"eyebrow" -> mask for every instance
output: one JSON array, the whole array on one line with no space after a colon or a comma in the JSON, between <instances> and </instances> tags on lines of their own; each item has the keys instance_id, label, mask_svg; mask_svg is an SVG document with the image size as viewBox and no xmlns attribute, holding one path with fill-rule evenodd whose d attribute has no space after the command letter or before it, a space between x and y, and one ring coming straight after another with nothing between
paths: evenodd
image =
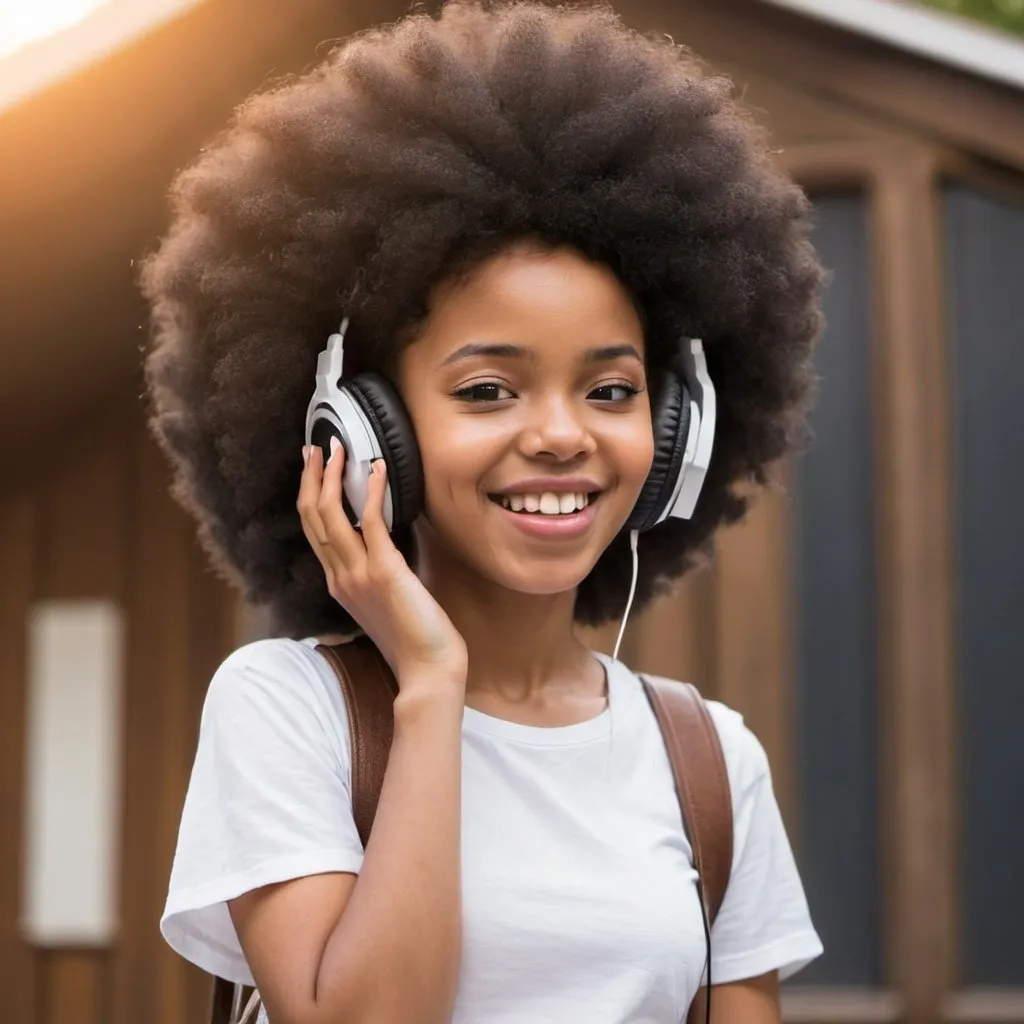
<instances>
[{"instance_id":1,"label":"eyebrow","mask_svg":"<svg viewBox=\"0 0 1024 1024\"><path fill-rule=\"evenodd\" d=\"M446 366L465 359L481 356L498 359L519 359L536 360L536 353L527 347L508 343L470 343L460 347L450 354L442 361L441 366ZM606 362L621 358L632 358L642 363L643 359L634 345L626 343L599 347L590 349L585 353L584 361L589 364Z\"/></svg>"}]
</instances>

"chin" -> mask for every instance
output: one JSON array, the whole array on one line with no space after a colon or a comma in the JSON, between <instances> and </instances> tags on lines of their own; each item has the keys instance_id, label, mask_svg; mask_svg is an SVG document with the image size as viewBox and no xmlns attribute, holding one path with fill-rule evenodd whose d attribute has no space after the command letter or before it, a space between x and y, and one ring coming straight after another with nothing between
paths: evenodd
<instances>
[{"instance_id":1,"label":"chin","mask_svg":"<svg viewBox=\"0 0 1024 1024\"><path fill-rule=\"evenodd\" d=\"M525 595L540 596L553 596L576 590L591 571L596 560L546 558L512 562L502 559L497 563L477 568L481 575L508 590Z\"/></svg>"}]
</instances>

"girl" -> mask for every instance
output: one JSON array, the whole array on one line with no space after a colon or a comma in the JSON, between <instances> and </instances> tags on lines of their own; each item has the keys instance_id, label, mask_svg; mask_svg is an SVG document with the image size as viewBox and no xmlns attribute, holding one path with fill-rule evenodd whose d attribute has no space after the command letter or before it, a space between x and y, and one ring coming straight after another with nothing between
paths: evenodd
<instances>
[{"instance_id":1,"label":"girl","mask_svg":"<svg viewBox=\"0 0 1024 1024\"><path fill-rule=\"evenodd\" d=\"M174 227L143 272L156 330L147 366L153 425L209 551L276 624L276 636L236 650L219 669L208 692L162 929L169 944L204 970L259 987L272 1024L456 1022L467 1024L678 1022L699 1019L706 952L691 859L663 743L637 679L625 665L586 649L574 627L621 617L630 591L634 531L640 531L634 605L642 607L707 549L715 529L745 512L742 490L792 447L800 433L819 318L820 269L806 238L808 207L800 191L769 165L762 139L730 98L730 88L670 41L629 32L607 8L459 1L344 42L316 71L247 101L226 133L176 182ZM731 781L736 843L731 881L712 935L715 1021L731 1024L778 1022L778 981L820 953L759 744L734 711L711 705ZM353 822L347 711L333 672L314 646L361 631L377 645L398 677L394 738L372 836L364 850ZM373 384L372 414L389 422L396 456L374 462L354 529L344 504L357 496L344 445L302 445L319 350L344 317L344 378L375 370L395 393ZM716 399L713 456L695 508L654 525L645 487L667 455L657 450L681 351L700 337Z\"/></svg>"}]
</instances>

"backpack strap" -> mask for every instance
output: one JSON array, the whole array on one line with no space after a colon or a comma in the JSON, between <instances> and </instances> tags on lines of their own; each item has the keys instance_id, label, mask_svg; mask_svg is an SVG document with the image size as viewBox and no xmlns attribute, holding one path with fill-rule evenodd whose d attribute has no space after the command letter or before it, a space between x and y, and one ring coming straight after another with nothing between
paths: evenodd
<instances>
[{"instance_id":1,"label":"backpack strap","mask_svg":"<svg viewBox=\"0 0 1024 1024\"><path fill-rule=\"evenodd\" d=\"M387 662L368 638L360 637L349 642L333 646L318 645L317 651L325 657L335 671L343 691L348 715L351 746L351 793L354 819L362 844L367 845L374 820L392 743L394 726L393 701L398 692L397 681Z\"/></svg>"},{"instance_id":2,"label":"backpack strap","mask_svg":"<svg viewBox=\"0 0 1024 1024\"><path fill-rule=\"evenodd\" d=\"M660 728L671 765L684 824L690 843L701 896L709 924L714 922L723 902L731 873L733 853L733 807L725 759L717 729L702 697L693 685L659 677L639 675Z\"/></svg>"}]
</instances>

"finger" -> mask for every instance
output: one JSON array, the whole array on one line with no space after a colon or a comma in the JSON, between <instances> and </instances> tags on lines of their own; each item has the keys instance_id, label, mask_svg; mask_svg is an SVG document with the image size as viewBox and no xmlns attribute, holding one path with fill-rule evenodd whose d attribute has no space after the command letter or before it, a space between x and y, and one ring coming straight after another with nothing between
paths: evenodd
<instances>
[{"instance_id":1,"label":"finger","mask_svg":"<svg viewBox=\"0 0 1024 1024\"><path fill-rule=\"evenodd\" d=\"M378 559L385 556L395 549L384 519L384 502L388 479L384 459L378 459L372 465L369 483L367 501L362 520L362 534L369 557Z\"/></svg>"},{"instance_id":2,"label":"finger","mask_svg":"<svg viewBox=\"0 0 1024 1024\"><path fill-rule=\"evenodd\" d=\"M315 548L327 543L327 535L322 523L318 507L321 493L322 475L322 453L318 445L311 445L303 449L304 464L297 501L297 505L304 532L311 545Z\"/></svg>"},{"instance_id":3,"label":"finger","mask_svg":"<svg viewBox=\"0 0 1024 1024\"><path fill-rule=\"evenodd\" d=\"M343 473L345 461L345 449L336 438L332 438L331 444L332 454L323 470L321 487L317 509L326 544L343 562L348 569L357 566L365 559L366 551L365 545L344 511L342 499Z\"/></svg>"}]
</instances>

